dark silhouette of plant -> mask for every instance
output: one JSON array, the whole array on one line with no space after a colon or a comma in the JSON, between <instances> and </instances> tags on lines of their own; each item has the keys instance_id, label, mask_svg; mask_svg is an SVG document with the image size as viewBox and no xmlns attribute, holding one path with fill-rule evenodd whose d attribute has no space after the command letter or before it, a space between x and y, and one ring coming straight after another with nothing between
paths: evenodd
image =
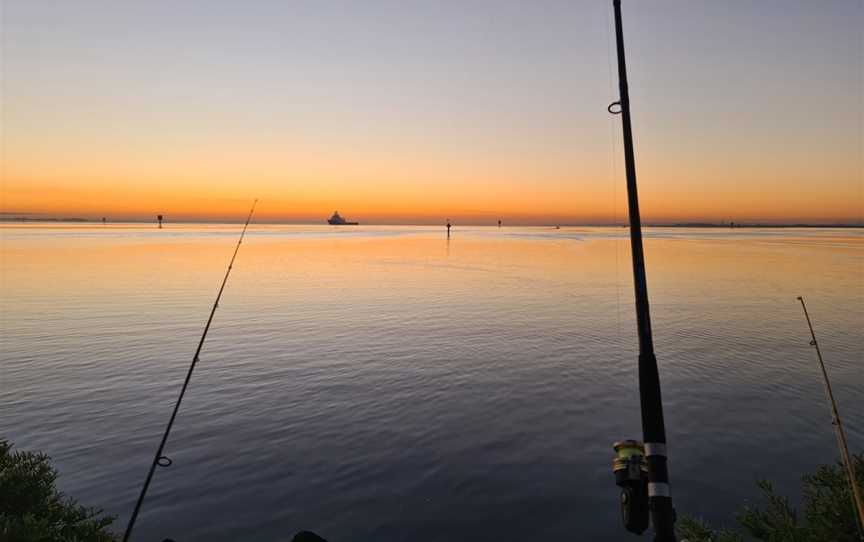
<instances>
[{"instance_id":1,"label":"dark silhouette of plant","mask_svg":"<svg viewBox=\"0 0 864 542\"><path fill-rule=\"evenodd\" d=\"M683 542L744 542L744 538L741 534L724 529L718 530L713 529L703 521L687 516L682 516L677 523L677 530L679 535L679 539Z\"/></svg>"},{"instance_id":2,"label":"dark silhouette of plant","mask_svg":"<svg viewBox=\"0 0 864 542\"><path fill-rule=\"evenodd\" d=\"M770 481L762 480L757 483L766 501L765 508L745 507L736 517L737 522L752 539L767 542L859 542L859 531L851 492L844 467L839 464L820 466L814 474L803 475L802 513L791 506L788 498L776 494ZM715 530L704 522L684 516L679 523L679 538L688 542L742 542L749 539L742 534L725 529ZM858 485L864 487L864 454L853 455Z\"/></svg>"},{"instance_id":3,"label":"dark silhouette of plant","mask_svg":"<svg viewBox=\"0 0 864 542\"><path fill-rule=\"evenodd\" d=\"M74 499L65 496L56 489L55 484L58 474L47 455L42 453L12 451L12 444L2 439L0 443L0 542L52 542L56 541L73 542L113 542L118 538L107 529L115 518L103 515L101 510L80 506Z\"/></svg>"},{"instance_id":4,"label":"dark silhouette of plant","mask_svg":"<svg viewBox=\"0 0 864 542\"><path fill-rule=\"evenodd\" d=\"M851 492L845 470L839 466L820 466L815 473L804 476L804 498L808 505L803 512L809 532L814 536L814 540L830 540L838 542L858 542L858 530ZM858 486L864 488L864 452L851 458L855 468Z\"/></svg>"}]
</instances>

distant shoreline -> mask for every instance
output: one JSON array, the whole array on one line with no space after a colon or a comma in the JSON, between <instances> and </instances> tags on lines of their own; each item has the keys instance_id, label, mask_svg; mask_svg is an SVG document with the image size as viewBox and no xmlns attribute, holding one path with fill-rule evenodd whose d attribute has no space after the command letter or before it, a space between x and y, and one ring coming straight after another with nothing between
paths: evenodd
<instances>
[{"instance_id":1,"label":"distant shoreline","mask_svg":"<svg viewBox=\"0 0 864 542\"><path fill-rule=\"evenodd\" d=\"M699 228L722 228L727 229L750 228L864 228L864 224L810 224L804 223L782 224L763 224L755 223L751 224L747 223L735 224L734 226L727 224L716 224L696 223L692 224L684 223L677 223L673 224L650 224L646 227L676 227Z\"/></svg>"},{"instance_id":2,"label":"distant shoreline","mask_svg":"<svg viewBox=\"0 0 864 542\"><path fill-rule=\"evenodd\" d=\"M647 223L643 227L668 228L742 229L767 228L820 228L859 229L864 228L864 223L860 224L844 223L837 224L825 223L802 223L780 224L755 223L725 224L703 223ZM102 224L101 220L94 220L78 217L42 217L4 216L0 215L0 223L83 223ZM563 224L551 224L517 225L512 227L569 227L606 227L619 228L628 227L627 224ZM240 221L233 222L227 221L197 221L180 220L164 223L167 224L222 224L243 223ZM258 222L258 224L285 225L326 225L325 223L311 222ZM421 224L365 223L364 226L434 226L438 224ZM107 221L107 224L157 224L153 221L118 220L120 221ZM494 223L485 224L465 223L464 226L480 226L497 227Z\"/></svg>"},{"instance_id":3,"label":"distant shoreline","mask_svg":"<svg viewBox=\"0 0 864 542\"><path fill-rule=\"evenodd\" d=\"M4 217L0 216L0 222L69 222L74 223L91 222L91 220L84 218L73 217L53 218L22 217Z\"/></svg>"}]
</instances>

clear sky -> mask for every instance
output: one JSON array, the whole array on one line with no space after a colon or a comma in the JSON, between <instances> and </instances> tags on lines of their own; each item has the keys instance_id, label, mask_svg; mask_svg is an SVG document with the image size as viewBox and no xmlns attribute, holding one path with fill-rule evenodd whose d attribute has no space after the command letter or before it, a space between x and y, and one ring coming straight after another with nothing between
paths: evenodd
<instances>
[{"instance_id":1,"label":"clear sky","mask_svg":"<svg viewBox=\"0 0 864 542\"><path fill-rule=\"evenodd\" d=\"M70 216L124 218L240 219L254 196L262 199L259 220L321 221L335 210L364 222L489 222L502 216L506 223L602 222L623 221L625 206L619 118L608 115L606 105L617 98L611 0L521 1L239 1L2 0L2 211ZM624 20L643 217L648 221L860 222L864 217L864 179L862 175L862 93L864 6L863 0L624 0Z\"/></svg>"}]
</instances>

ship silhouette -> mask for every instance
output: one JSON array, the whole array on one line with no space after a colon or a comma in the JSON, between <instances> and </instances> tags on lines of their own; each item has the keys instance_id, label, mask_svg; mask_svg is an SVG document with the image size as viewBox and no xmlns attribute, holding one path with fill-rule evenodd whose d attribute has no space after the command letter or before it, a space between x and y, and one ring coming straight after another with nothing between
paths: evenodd
<instances>
[{"instance_id":1,"label":"ship silhouette","mask_svg":"<svg viewBox=\"0 0 864 542\"><path fill-rule=\"evenodd\" d=\"M354 222L348 221L344 218L337 211L326 221L331 225L359 225L359 222Z\"/></svg>"}]
</instances>

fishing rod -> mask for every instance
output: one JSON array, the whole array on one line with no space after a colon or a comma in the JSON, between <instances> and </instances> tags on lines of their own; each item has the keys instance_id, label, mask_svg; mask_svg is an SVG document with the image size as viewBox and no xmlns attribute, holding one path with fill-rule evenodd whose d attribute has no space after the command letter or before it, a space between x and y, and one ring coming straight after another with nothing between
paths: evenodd
<instances>
[{"instance_id":1,"label":"fishing rod","mask_svg":"<svg viewBox=\"0 0 864 542\"><path fill-rule=\"evenodd\" d=\"M157 466L166 467L172 465L172 459L162 454L195 367L199 360L199 356L232 268L241 244L243 240L258 200L255 198L237 243L205 326L172 413L150 467L123 537L123 542L128 542L135 525L135 523Z\"/></svg>"},{"instance_id":2,"label":"fishing rod","mask_svg":"<svg viewBox=\"0 0 864 542\"><path fill-rule=\"evenodd\" d=\"M617 456L613 464L617 484L621 487L622 520L629 531L640 534L648 528L649 512L655 535L654 542L676 542L674 528L675 514L671 498L667 460L665 427L663 415L659 374L653 346L636 177L621 11L621 0L613 0L614 7L619 83L619 101L610 104L607 109L611 114L620 114L622 118L633 274L639 348L638 367L643 439L644 444L637 441L622 441L614 445Z\"/></svg>"},{"instance_id":3,"label":"fishing rod","mask_svg":"<svg viewBox=\"0 0 864 542\"><path fill-rule=\"evenodd\" d=\"M864 541L864 501L858 484L854 465L850 459L845 433L827 372L809 315L803 297L799 296L797 298L800 302L808 325L811 336L810 344L815 348L825 385L826 395L832 410L832 424L834 425L839 447L844 465L846 469L858 521L859 538Z\"/></svg>"}]
</instances>

